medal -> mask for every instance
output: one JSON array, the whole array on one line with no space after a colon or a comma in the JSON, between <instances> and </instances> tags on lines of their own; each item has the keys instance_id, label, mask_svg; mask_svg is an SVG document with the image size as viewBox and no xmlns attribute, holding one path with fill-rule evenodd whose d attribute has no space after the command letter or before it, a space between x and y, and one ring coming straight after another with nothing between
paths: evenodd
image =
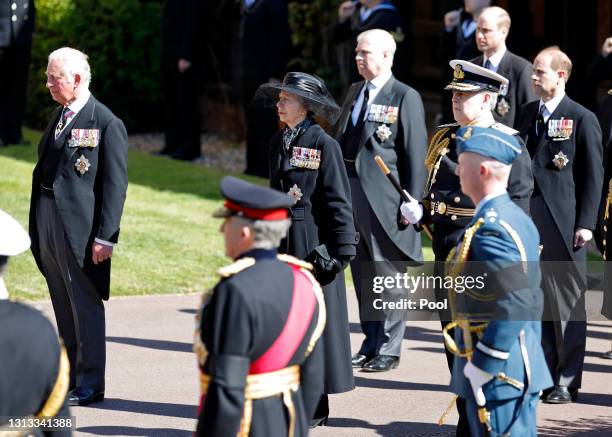
<instances>
[{"instance_id":1,"label":"medal","mask_svg":"<svg viewBox=\"0 0 612 437\"><path fill-rule=\"evenodd\" d=\"M496 110L497 114L503 117L509 112L510 106L508 102L507 102L505 98L501 97L498 101L496 106Z\"/></svg>"},{"instance_id":2,"label":"medal","mask_svg":"<svg viewBox=\"0 0 612 437\"><path fill-rule=\"evenodd\" d=\"M303 196L303 194L301 190L297 185L298 184L295 184L289 189L290 190L286 193L294 198L294 204L295 204L300 201L300 200Z\"/></svg>"},{"instance_id":3,"label":"medal","mask_svg":"<svg viewBox=\"0 0 612 437\"><path fill-rule=\"evenodd\" d=\"M559 151L555 156L553 160L552 161L555 166L558 170L562 170L569 162L569 160L565 154L561 151Z\"/></svg>"},{"instance_id":4,"label":"medal","mask_svg":"<svg viewBox=\"0 0 612 437\"><path fill-rule=\"evenodd\" d=\"M382 142L386 141L391 135L392 133L388 126L384 124L382 124L376 129L376 134L380 140Z\"/></svg>"},{"instance_id":5,"label":"medal","mask_svg":"<svg viewBox=\"0 0 612 437\"><path fill-rule=\"evenodd\" d=\"M84 175L89 169L91 165L87 158L83 155L81 155L77 160L75 164L75 167L78 172L82 175Z\"/></svg>"}]
</instances>

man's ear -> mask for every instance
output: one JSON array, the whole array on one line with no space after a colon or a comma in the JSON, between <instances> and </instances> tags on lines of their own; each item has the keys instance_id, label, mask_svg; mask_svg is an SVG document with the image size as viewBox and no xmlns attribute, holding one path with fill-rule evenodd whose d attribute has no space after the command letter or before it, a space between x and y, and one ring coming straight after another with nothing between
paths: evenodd
<instances>
[{"instance_id":1,"label":"man's ear","mask_svg":"<svg viewBox=\"0 0 612 437\"><path fill-rule=\"evenodd\" d=\"M74 75L74 79L73 81L75 90L81 83L82 79L81 75L77 73L77 74Z\"/></svg>"}]
</instances>

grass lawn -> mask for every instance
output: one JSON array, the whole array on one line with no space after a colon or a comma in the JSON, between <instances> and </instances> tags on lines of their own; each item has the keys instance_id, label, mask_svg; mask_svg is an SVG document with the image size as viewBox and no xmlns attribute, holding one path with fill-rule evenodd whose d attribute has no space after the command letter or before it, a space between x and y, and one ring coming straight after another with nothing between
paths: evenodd
<instances>
[{"instance_id":1,"label":"grass lawn","mask_svg":"<svg viewBox=\"0 0 612 437\"><path fill-rule=\"evenodd\" d=\"M211 217L212 212L220 206L219 181L227 172L153 156L134 150L129 151L129 185L126 203L121 225L121 236L113 254L112 295L133 295L202 292L217 282L216 270L229 262L224 256L222 236L219 232L220 221ZM33 146L14 146L0 149L0 207L27 227L31 184L31 175L36 159L36 146L41 132L26 130L25 135ZM12 297L36 300L48 297L45 281L38 270L30 252L12 258L5 279ZM426 260L433 259L429 241L424 238ZM246 178L263 184L263 179Z\"/></svg>"}]
</instances>

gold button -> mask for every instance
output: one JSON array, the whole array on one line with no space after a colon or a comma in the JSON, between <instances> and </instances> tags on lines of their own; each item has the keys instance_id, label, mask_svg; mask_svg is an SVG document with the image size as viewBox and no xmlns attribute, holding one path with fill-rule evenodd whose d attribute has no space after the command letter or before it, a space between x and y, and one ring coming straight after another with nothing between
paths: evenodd
<instances>
[{"instance_id":1,"label":"gold button","mask_svg":"<svg viewBox=\"0 0 612 437\"><path fill-rule=\"evenodd\" d=\"M431 193L430 196L431 199L434 199L435 195L434 197L434 193Z\"/></svg>"},{"instance_id":2,"label":"gold button","mask_svg":"<svg viewBox=\"0 0 612 437\"><path fill-rule=\"evenodd\" d=\"M17 17L16 15L12 15L11 19L14 23L15 22L17 21Z\"/></svg>"},{"instance_id":3,"label":"gold button","mask_svg":"<svg viewBox=\"0 0 612 437\"><path fill-rule=\"evenodd\" d=\"M17 9L17 5L16 3L12 3L11 6L11 8L13 11Z\"/></svg>"},{"instance_id":4,"label":"gold button","mask_svg":"<svg viewBox=\"0 0 612 437\"><path fill-rule=\"evenodd\" d=\"M460 201L460 197L458 196L457 196L454 198L454 202L457 203L461 202Z\"/></svg>"},{"instance_id":5,"label":"gold button","mask_svg":"<svg viewBox=\"0 0 612 437\"><path fill-rule=\"evenodd\" d=\"M454 221L458 218L457 217L456 215L452 215L451 218L452 221Z\"/></svg>"},{"instance_id":6,"label":"gold button","mask_svg":"<svg viewBox=\"0 0 612 437\"><path fill-rule=\"evenodd\" d=\"M455 139L456 138L456 134L454 133L452 133L451 136L452 139Z\"/></svg>"},{"instance_id":7,"label":"gold button","mask_svg":"<svg viewBox=\"0 0 612 437\"><path fill-rule=\"evenodd\" d=\"M430 211L430 215L433 215L431 216L435 215L435 211L433 209Z\"/></svg>"},{"instance_id":8,"label":"gold button","mask_svg":"<svg viewBox=\"0 0 612 437\"><path fill-rule=\"evenodd\" d=\"M447 207L445 203L444 202L440 202L437 207L438 212L442 215L445 214Z\"/></svg>"}]
</instances>

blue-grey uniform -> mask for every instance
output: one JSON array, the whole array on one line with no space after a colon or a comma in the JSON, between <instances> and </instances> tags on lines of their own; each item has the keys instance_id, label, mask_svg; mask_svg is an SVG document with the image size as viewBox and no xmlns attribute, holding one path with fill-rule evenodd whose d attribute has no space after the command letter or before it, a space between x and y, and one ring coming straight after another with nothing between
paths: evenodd
<instances>
[{"instance_id":1,"label":"blue-grey uniform","mask_svg":"<svg viewBox=\"0 0 612 437\"><path fill-rule=\"evenodd\" d=\"M446 346L462 358L455 359L452 373L451 390L465 399L471 436L490 435L536 436L536 408L540 391L551 386L552 382L541 345L541 326L539 318L543 309L543 295L539 285L541 276L538 264L539 256L539 234L533 222L510 198L506 191L489 193L480 201L474 216L461 241L451 256L450 274L465 275L467 271L486 271L488 275L484 287L479 293L474 290L451 294L456 316L454 323L463 329L455 329L455 340L446 335ZM520 153L519 143L511 136L490 128L464 127L457 131L458 153L473 152L509 165ZM480 387L486 401L485 409L479 408L470 381L463 373L468 361L480 371L488 373L489 380ZM471 335L464 335L469 328Z\"/></svg>"}]
</instances>

